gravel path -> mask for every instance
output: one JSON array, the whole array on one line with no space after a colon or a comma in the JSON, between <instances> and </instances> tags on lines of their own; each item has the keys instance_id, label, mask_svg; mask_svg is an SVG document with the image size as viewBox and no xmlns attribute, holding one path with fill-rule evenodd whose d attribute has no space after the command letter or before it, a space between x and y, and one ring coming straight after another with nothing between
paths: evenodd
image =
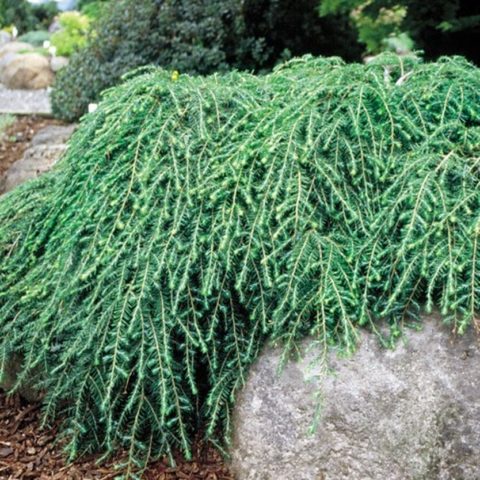
<instances>
[{"instance_id":1,"label":"gravel path","mask_svg":"<svg viewBox=\"0 0 480 480\"><path fill-rule=\"evenodd\" d=\"M49 98L48 90L10 90L1 85L0 86L0 114L8 113L13 114L26 114L51 115L51 108Z\"/></svg>"}]
</instances>

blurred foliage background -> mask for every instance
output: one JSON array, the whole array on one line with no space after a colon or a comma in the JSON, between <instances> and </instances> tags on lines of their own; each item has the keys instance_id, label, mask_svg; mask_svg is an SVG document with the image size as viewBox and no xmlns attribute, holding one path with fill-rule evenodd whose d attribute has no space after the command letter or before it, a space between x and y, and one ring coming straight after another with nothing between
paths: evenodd
<instances>
[{"instance_id":1,"label":"blurred foliage background","mask_svg":"<svg viewBox=\"0 0 480 480\"><path fill-rule=\"evenodd\" d=\"M386 49L410 50L414 48L423 50L426 58L432 59L442 55L461 54L478 64L480 60L479 42L480 38L480 5L479 1L462 0L321 0L319 7L320 15L327 17L332 14L349 16L351 28L356 30L358 40L368 53L378 53Z\"/></svg>"},{"instance_id":2,"label":"blurred foliage background","mask_svg":"<svg viewBox=\"0 0 480 480\"><path fill-rule=\"evenodd\" d=\"M52 1L37 5L31 4L24 0L0 0L0 29L6 29L15 26L20 34L35 30L47 29L58 11L56 2Z\"/></svg>"}]
</instances>

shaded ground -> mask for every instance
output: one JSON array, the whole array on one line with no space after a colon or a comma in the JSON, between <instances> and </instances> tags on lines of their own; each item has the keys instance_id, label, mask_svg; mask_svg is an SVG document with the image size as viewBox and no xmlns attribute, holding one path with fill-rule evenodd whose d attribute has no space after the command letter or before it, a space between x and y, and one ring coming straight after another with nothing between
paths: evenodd
<instances>
[{"instance_id":1,"label":"shaded ground","mask_svg":"<svg viewBox=\"0 0 480 480\"><path fill-rule=\"evenodd\" d=\"M36 132L49 125L58 125L62 123L52 119L35 116L19 116L11 126L7 128L4 134L0 134L0 179L14 162L21 159Z\"/></svg>"},{"instance_id":2,"label":"shaded ground","mask_svg":"<svg viewBox=\"0 0 480 480\"><path fill-rule=\"evenodd\" d=\"M17 395L9 397L1 391L0 396L0 480L25 480L29 479L50 480L111 480L121 474L121 470L115 469L112 464L101 466L95 464L96 457L89 457L68 465L62 452L62 445L57 439L58 426L41 430L40 425L40 404L28 404ZM158 462L149 467L142 477L147 480L234 480L218 453L204 445L198 445L195 451L195 460L189 463L177 456L177 467L171 468L166 462Z\"/></svg>"}]
</instances>

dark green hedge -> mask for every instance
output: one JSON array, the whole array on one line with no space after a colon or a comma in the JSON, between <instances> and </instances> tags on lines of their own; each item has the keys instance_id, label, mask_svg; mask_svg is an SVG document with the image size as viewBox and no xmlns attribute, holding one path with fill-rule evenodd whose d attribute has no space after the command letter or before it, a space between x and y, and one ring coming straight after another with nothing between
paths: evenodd
<instances>
[{"instance_id":1,"label":"dark green hedge","mask_svg":"<svg viewBox=\"0 0 480 480\"><path fill-rule=\"evenodd\" d=\"M77 119L86 111L88 104L99 99L101 91L119 82L120 77L133 68L144 65L153 64L184 73L203 74L234 69L261 71L271 69L279 60L308 52L316 54L337 54L349 59L356 59L361 52L355 45L354 35L348 29L347 20L338 18L320 19L317 13L317 0L206 0L122 0L111 3L110 9L97 24L87 48L73 56L70 66L59 75L52 97L54 113L59 117L68 120Z\"/></svg>"}]
</instances>

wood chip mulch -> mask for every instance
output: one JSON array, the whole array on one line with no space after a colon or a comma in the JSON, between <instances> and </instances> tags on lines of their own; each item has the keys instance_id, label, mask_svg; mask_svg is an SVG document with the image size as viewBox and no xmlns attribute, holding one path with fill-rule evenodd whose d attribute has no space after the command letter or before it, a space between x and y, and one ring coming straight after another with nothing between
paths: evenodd
<instances>
[{"instance_id":1,"label":"wood chip mulch","mask_svg":"<svg viewBox=\"0 0 480 480\"><path fill-rule=\"evenodd\" d=\"M53 119L36 116L19 116L11 126L7 128L4 134L0 136L0 179L14 162L21 159L25 151L28 147L34 135L41 129L50 125L60 125L63 123Z\"/></svg>"},{"instance_id":2,"label":"wood chip mulch","mask_svg":"<svg viewBox=\"0 0 480 480\"><path fill-rule=\"evenodd\" d=\"M0 391L0 480L27 480L31 479L46 480L113 480L123 472L114 468L113 462L97 466L95 457L82 458L71 464L67 464L60 442L56 441L58 428L40 429L41 408L39 404L31 404L26 402L17 395L9 396ZM142 476L146 480L235 480L217 451L199 442L194 450L196 455L193 461L186 462L179 454L176 459L177 467L169 467L167 460L157 462L149 466ZM122 459L120 454L117 461Z\"/></svg>"}]
</instances>

